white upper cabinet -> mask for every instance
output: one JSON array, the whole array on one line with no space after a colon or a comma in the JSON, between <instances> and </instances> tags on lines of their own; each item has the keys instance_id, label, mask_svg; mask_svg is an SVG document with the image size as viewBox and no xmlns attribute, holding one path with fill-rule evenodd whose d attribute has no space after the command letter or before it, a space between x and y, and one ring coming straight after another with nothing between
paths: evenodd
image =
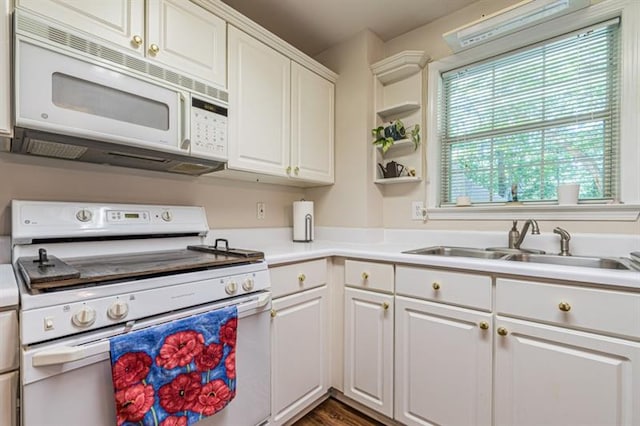
<instances>
[{"instance_id":1,"label":"white upper cabinet","mask_svg":"<svg viewBox=\"0 0 640 426\"><path fill-rule=\"evenodd\" d=\"M228 39L229 63L229 169L283 178L279 183L297 184L303 182L329 184L334 182L333 162L334 136L334 84L294 62L274 49L233 26L229 26Z\"/></svg>"},{"instance_id":2,"label":"white upper cabinet","mask_svg":"<svg viewBox=\"0 0 640 426\"><path fill-rule=\"evenodd\" d=\"M286 177L289 165L290 147L290 60L270 47L230 25L229 27L229 167L236 170L262 173Z\"/></svg>"},{"instance_id":3,"label":"white upper cabinet","mask_svg":"<svg viewBox=\"0 0 640 426\"><path fill-rule=\"evenodd\" d=\"M292 61L291 70L291 164L293 177L320 182L333 183L334 179L334 84Z\"/></svg>"},{"instance_id":4,"label":"white upper cabinet","mask_svg":"<svg viewBox=\"0 0 640 426\"><path fill-rule=\"evenodd\" d=\"M97 1L71 0L16 0L17 6L30 10L117 45L131 53L146 57L151 60L176 69L194 78L222 87L226 87L226 22L191 2L180 0L121 0Z\"/></svg>"},{"instance_id":5,"label":"white upper cabinet","mask_svg":"<svg viewBox=\"0 0 640 426\"><path fill-rule=\"evenodd\" d=\"M144 0L120 0L98 1L74 0L16 0L16 7L29 9L43 16L66 24L77 29L125 47L142 55L144 51L141 46L134 41L140 39L142 44L144 33L144 21L145 5Z\"/></svg>"},{"instance_id":6,"label":"white upper cabinet","mask_svg":"<svg viewBox=\"0 0 640 426\"><path fill-rule=\"evenodd\" d=\"M6 136L11 137L12 130L11 123L11 101L10 78L11 74L10 69L10 46L11 38L9 21L10 11L10 4L9 0L1 0L0 23L0 136Z\"/></svg>"},{"instance_id":7,"label":"white upper cabinet","mask_svg":"<svg viewBox=\"0 0 640 426\"><path fill-rule=\"evenodd\" d=\"M197 78L211 82L222 87L226 87L226 22L190 2L182 0L147 0L146 43L147 55L168 66L179 67Z\"/></svg>"}]
</instances>

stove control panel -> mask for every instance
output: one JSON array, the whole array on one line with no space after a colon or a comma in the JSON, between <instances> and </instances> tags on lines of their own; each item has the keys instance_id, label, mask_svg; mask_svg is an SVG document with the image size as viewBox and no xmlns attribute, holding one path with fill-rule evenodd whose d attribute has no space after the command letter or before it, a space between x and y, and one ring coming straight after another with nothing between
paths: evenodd
<instances>
[{"instance_id":1,"label":"stove control panel","mask_svg":"<svg viewBox=\"0 0 640 426\"><path fill-rule=\"evenodd\" d=\"M148 223L150 220L150 216L148 211L134 211L112 210L107 210L107 221L109 222L144 223Z\"/></svg>"},{"instance_id":2,"label":"stove control panel","mask_svg":"<svg viewBox=\"0 0 640 426\"><path fill-rule=\"evenodd\" d=\"M189 278L183 277L183 282L171 283L171 278L163 277L149 279L146 286L143 280L132 283L114 284L104 287L105 291L120 288L121 292L108 296L91 298L86 300L59 304L35 309L23 310L22 315L21 337L23 344L30 344L114 325L158 315L207 303L222 302L233 297L254 294L259 291L267 290L271 287L269 273L264 264L254 265L233 266L240 274L211 276L217 270L193 272ZM93 287L96 291L96 295L100 293L101 286ZM132 284L139 288L132 291Z\"/></svg>"}]
</instances>

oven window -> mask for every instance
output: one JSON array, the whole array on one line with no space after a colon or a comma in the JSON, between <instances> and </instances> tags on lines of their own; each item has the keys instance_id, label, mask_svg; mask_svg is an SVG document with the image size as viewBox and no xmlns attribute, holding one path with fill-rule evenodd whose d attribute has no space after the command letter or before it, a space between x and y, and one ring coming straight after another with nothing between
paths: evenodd
<instances>
[{"instance_id":1,"label":"oven window","mask_svg":"<svg viewBox=\"0 0 640 426\"><path fill-rule=\"evenodd\" d=\"M60 73L54 73L52 77L52 102L59 107L107 118L161 130L169 130L169 107L163 103L81 79Z\"/></svg>"}]
</instances>

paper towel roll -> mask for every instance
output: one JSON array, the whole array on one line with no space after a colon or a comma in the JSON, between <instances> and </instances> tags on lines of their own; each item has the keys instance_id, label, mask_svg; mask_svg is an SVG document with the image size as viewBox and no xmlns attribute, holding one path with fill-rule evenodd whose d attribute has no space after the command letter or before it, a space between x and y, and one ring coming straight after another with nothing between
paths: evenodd
<instances>
[{"instance_id":1,"label":"paper towel roll","mask_svg":"<svg viewBox=\"0 0 640 426\"><path fill-rule=\"evenodd\" d=\"M295 201L293 204L293 241L298 242L308 242L313 240L314 236L314 209L312 201Z\"/></svg>"}]
</instances>

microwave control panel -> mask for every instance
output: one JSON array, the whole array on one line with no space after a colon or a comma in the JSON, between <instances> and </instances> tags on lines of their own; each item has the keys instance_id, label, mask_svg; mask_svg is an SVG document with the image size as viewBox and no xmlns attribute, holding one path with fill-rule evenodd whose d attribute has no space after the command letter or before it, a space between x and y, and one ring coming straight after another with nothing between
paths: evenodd
<instances>
[{"instance_id":1,"label":"microwave control panel","mask_svg":"<svg viewBox=\"0 0 640 426\"><path fill-rule=\"evenodd\" d=\"M227 123L228 109L224 107L194 97L192 98L191 119L191 147L192 153L223 160L227 160Z\"/></svg>"}]
</instances>

